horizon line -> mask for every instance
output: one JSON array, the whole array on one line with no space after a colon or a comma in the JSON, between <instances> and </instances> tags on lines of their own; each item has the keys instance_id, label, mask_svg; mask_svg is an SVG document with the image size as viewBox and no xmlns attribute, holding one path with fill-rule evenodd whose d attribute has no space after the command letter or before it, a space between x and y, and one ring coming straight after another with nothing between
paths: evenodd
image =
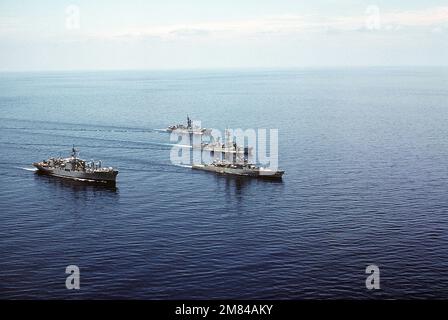
<instances>
[{"instance_id":1,"label":"horizon line","mask_svg":"<svg viewBox=\"0 0 448 320\"><path fill-rule=\"evenodd\" d=\"M0 70L1 74L10 73L58 73L103 72L165 72L188 71L270 71L279 70L283 71L292 70L321 69L354 69L377 68L448 68L448 64L444 65L428 65L422 64L420 65L354 65L350 66L344 65L309 66L273 67L240 67L242 66L234 67L195 67L173 68L124 68L90 69L49 69L27 70Z\"/></svg>"}]
</instances>

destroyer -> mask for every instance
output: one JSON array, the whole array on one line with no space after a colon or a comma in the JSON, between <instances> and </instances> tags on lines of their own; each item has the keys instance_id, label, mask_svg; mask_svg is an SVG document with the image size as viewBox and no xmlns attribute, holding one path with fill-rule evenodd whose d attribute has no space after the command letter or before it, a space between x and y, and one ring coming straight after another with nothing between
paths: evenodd
<instances>
[{"instance_id":1,"label":"destroyer","mask_svg":"<svg viewBox=\"0 0 448 320\"><path fill-rule=\"evenodd\" d=\"M180 134L193 134L204 135L208 135L210 134L212 130L211 129L203 128L196 126L194 126L191 119L187 116L187 125L181 124L174 125L170 126L165 130L168 132L173 132Z\"/></svg>"},{"instance_id":2,"label":"destroyer","mask_svg":"<svg viewBox=\"0 0 448 320\"><path fill-rule=\"evenodd\" d=\"M67 158L50 158L41 162L33 163L33 166L37 168L39 172L58 177L76 180L109 183L115 183L118 172L117 170L111 167L103 167L101 161L96 162L92 161L88 162L79 158L78 157L78 149L77 151L73 145L71 156Z\"/></svg>"},{"instance_id":3,"label":"destroyer","mask_svg":"<svg viewBox=\"0 0 448 320\"><path fill-rule=\"evenodd\" d=\"M254 177L258 178L278 180L282 179L284 172L283 170L274 170L267 168L259 167L246 161L242 163L233 163L229 161L216 160L209 164L201 164L193 165L191 169L201 170L223 174L242 176Z\"/></svg>"}]
</instances>

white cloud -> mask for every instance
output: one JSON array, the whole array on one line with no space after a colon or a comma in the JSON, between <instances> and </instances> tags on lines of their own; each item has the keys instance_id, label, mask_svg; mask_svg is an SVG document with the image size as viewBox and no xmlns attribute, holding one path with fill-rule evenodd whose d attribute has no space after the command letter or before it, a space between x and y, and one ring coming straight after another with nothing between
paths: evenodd
<instances>
[{"instance_id":1,"label":"white cloud","mask_svg":"<svg viewBox=\"0 0 448 320\"><path fill-rule=\"evenodd\" d=\"M448 7L437 7L435 8L430 8L422 10L412 11L406 11L390 13L386 13L382 19L387 23L393 24L397 24L402 26L421 27L429 27L434 26L440 24L448 24Z\"/></svg>"},{"instance_id":2,"label":"white cloud","mask_svg":"<svg viewBox=\"0 0 448 320\"><path fill-rule=\"evenodd\" d=\"M144 25L121 27L103 24L99 30L95 25L83 25L82 29L75 32L68 30L57 30L49 22L35 21L23 21L17 17L7 16L0 16L0 36L31 36L35 40L45 38L57 39L63 37L67 41L73 40L80 41L92 39L97 40L129 40L155 38L168 41L172 40L193 38L197 40L211 38L215 39L282 36L319 33L331 35L338 35L349 32L366 30L366 21L369 17L364 8L360 8L359 14L332 16L333 15L287 14L270 16L248 19L213 21L202 21L186 24L172 24ZM448 26L448 6L416 10L400 11L384 11L378 6L382 26L377 31L388 33L410 30L422 30L435 33L444 31Z\"/></svg>"},{"instance_id":3,"label":"white cloud","mask_svg":"<svg viewBox=\"0 0 448 320\"><path fill-rule=\"evenodd\" d=\"M19 29L23 27L23 21L22 21L18 18L10 16L0 16L0 34L6 34L14 31Z\"/></svg>"},{"instance_id":4,"label":"white cloud","mask_svg":"<svg viewBox=\"0 0 448 320\"><path fill-rule=\"evenodd\" d=\"M358 31L364 29L368 16L365 12L361 12L357 15L345 16L329 16L307 15L288 14L241 20L231 20L215 22L201 22L188 24L154 25L131 27L119 30L88 34L94 38L117 39L154 37L166 40L189 37L212 37L217 38L274 35L286 35L315 32L331 33L338 34L342 32ZM420 10L408 11L382 12L380 6L381 30L386 31L397 31L416 28L431 31L448 25L448 7L437 7Z\"/></svg>"}]
</instances>

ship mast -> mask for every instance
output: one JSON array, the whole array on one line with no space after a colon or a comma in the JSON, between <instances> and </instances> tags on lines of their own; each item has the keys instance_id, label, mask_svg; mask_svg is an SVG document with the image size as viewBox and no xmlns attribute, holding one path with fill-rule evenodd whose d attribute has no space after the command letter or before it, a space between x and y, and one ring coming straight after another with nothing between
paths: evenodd
<instances>
[{"instance_id":1,"label":"ship mast","mask_svg":"<svg viewBox=\"0 0 448 320\"><path fill-rule=\"evenodd\" d=\"M192 122L188 115L187 116L187 128L192 128Z\"/></svg>"},{"instance_id":2,"label":"ship mast","mask_svg":"<svg viewBox=\"0 0 448 320\"><path fill-rule=\"evenodd\" d=\"M76 150L74 144L72 147L72 154L71 154L74 159L75 159L77 158L78 150Z\"/></svg>"}]
</instances>

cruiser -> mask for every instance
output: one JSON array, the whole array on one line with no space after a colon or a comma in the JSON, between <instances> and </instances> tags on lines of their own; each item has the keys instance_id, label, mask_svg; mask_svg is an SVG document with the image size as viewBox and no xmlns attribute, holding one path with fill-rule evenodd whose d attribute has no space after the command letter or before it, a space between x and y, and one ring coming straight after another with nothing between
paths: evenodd
<instances>
[{"instance_id":1,"label":"cruiser","mask_svg":"<svg viewBox=\"0 0 448 320\"><path fill-rule=\"evenodd\" d=\"M193 165L192 169L207 171L222 174L244 176L268 179L278 180L282 179L284 172L283 170L273 170L268 168L258 167L256 165L248 163L246 160L242 163L233 163L229 161L216 160L209 164L201 164Z\"/></svg>"},{"instance_id":2,"label":"cruiser","mask_svg":"<svg viewBox=\"0 0 448 320\"><path fill-rule=\"evenodd\" d=\"M193 126L192 121L187 115L187 125L181 124L174 125L170 126L165 130L168 132L173 132L180 134L190 134L207 135L211 134L211 129L202 128L197 126Z\"/></svg>"},{"instance_id":3,"label":"cruiser","mask_svg":"<svg viewBox=\"0 0 448 320\"><path fill-rule=\"evenodd\" d=\"M111 167L103 167L101 161L95 162L93 160L89 162L78 158L78 149L77 151L73 145L71 156L67 158L50 158L41 162L33 163L33 166L37 168L39 172L58 177L76 180L85 181L109 183L115 184L116 178L118 171Z\"/></svg>"}]
</instances>

